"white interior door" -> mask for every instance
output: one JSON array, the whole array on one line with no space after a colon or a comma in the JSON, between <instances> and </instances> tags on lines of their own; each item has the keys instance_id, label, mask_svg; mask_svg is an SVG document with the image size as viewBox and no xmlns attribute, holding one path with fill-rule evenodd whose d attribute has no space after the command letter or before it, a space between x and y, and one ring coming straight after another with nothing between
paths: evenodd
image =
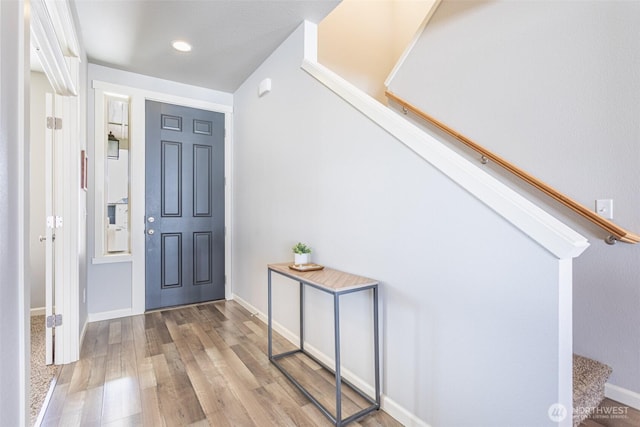
<instances>
[{"instance_id":1,"label":"white interior door","mask_svg":"<svg viewBox=\"0 0 640 427\"><path fill-rule=\"evenodd\" d=\"M79 358L80 302L80 255L86 244L79 238L84 219L81 215L85 198L80 193L80 166L79 157L82 147L80 129L86 118L82 116L79 94L86 93L86 89L80 84L81 76L80 60L77 53L80 51L68 1L30 0L31 40L38 47L39 57L48 79L56 94L49 103L47 116L59 118L60 122L49 131L50 168L46 191L51 191L50 210L47 214L49 223L47 244L48 262L45 296L46 304L45 311L48 316L60 316L55 329L47 331L47 360L57 364L71 363Z\"/></svg>"}]
</instances>

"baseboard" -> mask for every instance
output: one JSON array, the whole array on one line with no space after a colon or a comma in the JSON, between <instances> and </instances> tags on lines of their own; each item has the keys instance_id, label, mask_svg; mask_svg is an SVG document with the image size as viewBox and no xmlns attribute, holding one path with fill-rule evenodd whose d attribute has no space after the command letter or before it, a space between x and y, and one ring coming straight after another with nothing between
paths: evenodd
<instances>
[{"instance_id":1,"label":"baseboard","mask_svg":"<svg viewBox=\"0 0 640 427\"><path fill-rule=\"evenodd\" d=\"M415 415L388 397L383 394L381 398L381 408L388 414L404 426L409 427L431 427L429 424L420 419Z\"/></svg>"},{"instance_id":2,"label":"baseboard","mask_svg":"<svg viewBox=\"0 0 640 427\"><path fill-rule=\"evenodd\" d=\"M426 423L388 397L383 394L381 396L381 409L406 427L431 427ZM343 377L360 389L371 396L375 395L374 387L347 369L343 368L342 373ZM230 299L237 302L255 316L265 323L269 323L266 315L254 306L235 294ZM273 325L273 329L296 346L300 343L298 335L292 332L274 320ZM321 352L309 344L305 344L305 349L311 354L323 363L329 366L334 366L334 359Z\"/></svg>"},{"instance_id":3,"label":"baseboard","mask_svg":"<svg viewBox=\"0 0 640 427\"><path fill-rule=\"evenodd\" d=\"M99 321L108 320L130 316L134 314L131 308L123 309L94 313L89 313L87 319L87 323Z\"/></svg>"},{"instance_id":4,"label":"baseboard","mask_svg":"<svg viewBox=\"0 0 640 427\"><path fill-rule=\"evenodd\" d=\"M608 398L624 404L637 410L640 410L640 393L634 392L618 386L606 382L605 387L605 396Z\"/></svg>"},{"instance_id":5,"label":"baseboard","mask_svg":"<svg viewBox=\"0 0 640 427\"><path fill-rule=\"evenodd\" d=\"M30 316L46 315L46 311L45 307L38 307L36 308L31 308L30 311Z\"/></svg>"},{"instance_id":6,"label":"baseboard","mask_svg":"<svg viewBox=\"0 0 640 427\"><path fill-rule=\"evenodd\" d=\"M233 296L229 299L237 302L255 316L259 318L262 322L266 324L268 323L268 319L266 315L251 304L237 295L238 294L233 294ZM293 333L278 322L274 321L273 324L273 329L294 345L299 345L299 339L297 335Z\"/></svg>"}]
</instances>

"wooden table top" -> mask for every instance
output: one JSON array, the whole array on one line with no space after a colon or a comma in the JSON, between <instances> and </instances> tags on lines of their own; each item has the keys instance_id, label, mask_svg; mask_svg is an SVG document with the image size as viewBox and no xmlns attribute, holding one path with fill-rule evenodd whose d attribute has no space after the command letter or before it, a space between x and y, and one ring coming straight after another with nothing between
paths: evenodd
<instances>
[{"instance_id":1,"label":"wooden table top","mask_svg":"<svg viewBox=\"0 0 640 427\"><path fill-rule=\"evenodd\" d=\"M282 263L268 264L268 268L272 270L313 285L332 293L355 290L362 288L378 285L378 281L361 276L355 275L326 267L321 270L302 272L294 270L288 267L293 264L292 262Z\"/></svg>"}]
</instances>

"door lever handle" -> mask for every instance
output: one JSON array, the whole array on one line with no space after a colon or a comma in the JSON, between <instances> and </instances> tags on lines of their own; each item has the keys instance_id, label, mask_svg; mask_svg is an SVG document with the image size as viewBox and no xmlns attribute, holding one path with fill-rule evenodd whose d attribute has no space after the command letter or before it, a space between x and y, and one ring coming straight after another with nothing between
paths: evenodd
<instances>
[{"instance_id":1,"label":"door lever handle","mask_svg":"<svg viewBox=\"0 0 640 427\"><path fill-rule=\"evenodd\" d=\"M39 237L39 241L42 242L46 241L47 237L46 239L46 236L40 235Z\"/></svg>"}]
</instances>

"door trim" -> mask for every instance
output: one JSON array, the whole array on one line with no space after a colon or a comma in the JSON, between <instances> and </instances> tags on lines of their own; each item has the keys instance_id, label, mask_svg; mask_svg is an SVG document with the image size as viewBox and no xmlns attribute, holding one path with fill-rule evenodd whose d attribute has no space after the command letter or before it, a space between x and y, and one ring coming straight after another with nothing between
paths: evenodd
<instances>
[{"instance_id":1,"label":"door trim","mask_svg":"<svg viewBox=\"0 0 640 427\"><path fill-rule=\"evenodd\" d=\"M146 135L144 123L145 117L145 102L148 100L217 112L225 114L225 226L226 230L225 241L225 299L231 299L233 294L232 261L232 198L233 176L231 172L232 158L232 138L233 108L227 105L164 93L135 88L117 84L93 80L92 86L95 91L96 100L106 93L115 93L128 96L130 100L130 130L131 134L130 163L136 167L131 169L130 184L130 199L131 256L124 262L132 262L131 292L132 300L130 315L142 314L145 310L145 211L145 147ZM95 129L104 129L103 117L96 114L95 121ZM96 181L101 178L96 176ZM97 162L102 161L96 158Z\"/></svg>"},{"instance_id":2,"label":"door trim","mask_svg":"<svg viewBox=\"0 0 640 427\"><path fill-rule=\"evenodd\" d=\"M53 315L54 297L54 244L53 240L54 230L54 216L55 180L54 176L55 164L54 166L55 153L54 138L55 130L45 126L45 209L44 214L49 218L45 230L45 308L44 313L46 318ZM45 364L49 365L54 363L53 355L54 351L53 332L52 328L45 328ZM55 95L51 93L45 93L45 113L47 117L54 117L55 108L54 103L54 99ZM46 220L41 217L41 221Z\"/></svg>"}]
</instances>

